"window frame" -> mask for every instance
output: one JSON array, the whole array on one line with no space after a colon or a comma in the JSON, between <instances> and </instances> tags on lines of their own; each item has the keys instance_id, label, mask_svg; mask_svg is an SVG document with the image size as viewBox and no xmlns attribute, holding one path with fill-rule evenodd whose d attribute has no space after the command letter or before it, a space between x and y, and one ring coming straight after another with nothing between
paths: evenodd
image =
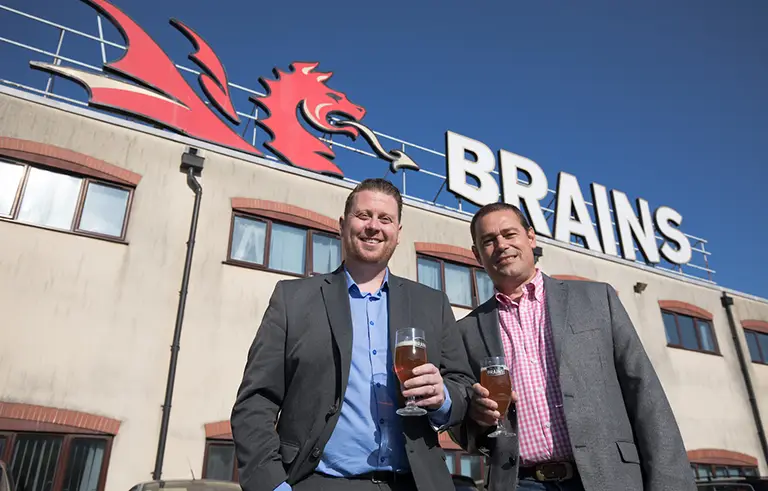
<instances>
[{"instance_id":1,"label":"window frame","mask_svg":"<svg viewBox=\"0 0 768 491\"><path fill-rule=\"evenodd\" d=\"M462 262L448 260L438 256L429 254L425 252L417 252L416 256L417 274L417 282L420 282L418 271L418 262L420 258L432 261L437 261L440 265L441 291L447 295L445 290L446 286L445 277L445 262L455 266L462 267L468 269L471 277L472 301L473 305L465 305L451 302L450 304L455 307L467 309L473 309L482 304L479 299L479 295L476 276L476 270L488 275L482 267L473 266Z\"/></svg>"},{"instance_id":2,"label":"window frame","mask_svg":"<svg viewBox=\"0 0 768 491\"><path fill-rule=\"evenodd\" d=\"M662 322L664 326L664 314L668 314L674 316L678 337L682 344L673 344L667 339L667 346L672 348L718 356L722 356L714 327L713 320L700 317L688 314L679 313L669 309L661 308ZM678 316L684 316L692 319L698 347L698 349L689 348L685 347L682 343L682 333ZM705 322L709 325L709 329L713 344L714 351L704 350L699 327L699 322ZM665 328L665 339L666 337L666 326Z\"/></svg>"},{"instance_id":3,"label":"window frame","mask_svg":"<svg viewBox=\"0 0 768 491\"><path fill-rule=\"evenodd\" d=\"M0 436L6 437L6 442L4 450L0 457L8 465L8 472L15 482L16 478L12 474L12 454L18 435L24 436L28 435L58 437L62 438L61 448L57 457L51 491L61 491L64 484L65 475L67 471L71 451L72 441L81 439L105 440L105 448L96 491L104 491L110 462L112 446L114 437L111 435L62 431L36 431L8 430L0 429Z\"/></svg>"},{"instance_id":4,"label":"window frame","mask_svg":"<svg viewBox=\"0 0 768 491\"><path fill-rule=\"evenodd\" d=\"M330 232L280 219L258 215L233 209L231 219L227 251L227 258L223 263L256 270L291 276L299 278L305 278L325 273L314 273L313 255L313 238L315 234L339 240L339 245L341 250L341 236ZM305 242L305 259L304 270L303 274L275 269L269 267L270 245L273 223L300 229L306 231ZM262 222L266 224L263 264L255 263L232 258L232 247L236 217ZM343 252L341 259L343 263Z\"/></svg>"},{"instance_id":5,"label":"window frame","mask_svg":"<svg viewBox=\"0 0 768 491\"><path fill-rule=\"evenodd\" d=\"M471 454L463 450L451 449L443 449L446 456L450 454L453 458L453 469L449 469L449 472L453 475L465 475L461 473L461 458L464 456L471 458L478 458L480 465L480 474L479 479L476 479L472 476L465 476L474 480L477 485L482 485L485 483L486 469L486 463L484 458L480 455Z\"/></svg>"},{"instance_id":6,"label":"window frame","mask_svg":"<svg viewBox=\"0 0 768 491\"><path fill-rule=\"evenodd\" d=\"M23 166L24 169L12 203L10 215L0 214L0 221L47 230L126 244L126 235L130 218L134 195L135 187L126 185L55 167L0 156L0 163ZM27 187L31 168L76 178L81 180L75 209L68 229L58 228L40 224L18 221L18 215ZM120 236L116 236L83 230L79 229L89 185L92 183L129 192L122 224Z\"/></svg>"},{"instance_id":7,"label":"window frame","mask_svg":"<svg viewBox=\"0 0 768 491\"><path fill-rule=\"evenodd\" d=\"M207 468L210 454L209 450L211 446L232 447L235 451L235 446L233 440L227 439L207 438L205 442L203 465L201 476L202 479L207 479ZM239 477L237 457L235 456L233 463L232 482L239 482Z\"/></svg>"},{"instance_id":8,"label":"window frame","mask_svg":"<svg viewBox=\"0 0 768 491\"><path fill-rule=\"evenodd\" d=\"M761 345L759 336L768 336L768 334L756 330L744 328L745 341L747 344L747 352L749 352L749 347L747 337L751 335L755 337L755 341L761 358L761 360L757 361L751 359L751 352L750 355L750 359L752 363L760 364L764 365L768 365L768 353L764 353Z\"/></svg>"},{"instance_id":9,"label":"window frame","mask_svg":"<svg viewBox=\"0 0 768 491\"><path fill-rule=\"evenodd\" d=\"M691 462L690 465L693 471L696 480L707 480L725 478L732 478L738 476L729 476L729 470L737 470L739 474L738 477L749 477L759 475L758 467L750 465L732 465L718 464L695 462ZM707 469L709 472L709 476L700 477L698 473L699 468ZM727 476L718 476L717 473L718 469L724 469ZM756 472L753 474L748 474L747 470Z\"/></svg>"}]
</instances>

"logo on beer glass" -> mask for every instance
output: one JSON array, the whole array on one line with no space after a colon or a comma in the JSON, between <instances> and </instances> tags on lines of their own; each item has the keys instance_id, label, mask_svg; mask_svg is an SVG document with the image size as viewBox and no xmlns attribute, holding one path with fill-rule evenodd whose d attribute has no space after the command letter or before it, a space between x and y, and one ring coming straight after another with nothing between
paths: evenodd
<instances>
[{"instance_id":1,"label":"logo on beer glass","mask_svg":"<svg viewBox=\"0 0 768 491\"><path fill-rule=\"evenodd\" d=\"M423 330L416 328L405 328L396 330L396 341L394 365L394 369L402 387L405 382L411 378L413 369L427 363L426 341ZM416 405L415 397L412 396L407 398L405 407L397 409L396 413L401 416L420 416L426 414L426 410Z\"/></svg>"},{"instance_id":2,"label":"logo on beer glass","mask_svg":"<svg viewBox=\"0 0 768 491\"><path fill-rule=\"evenodd\" d=\"M481 371L481 377L480 384L489 391L489 398L495 402L498 406L497 411L501 414L501 418L497 426L496 430L487 436L493 438L500 436L513 436L514 434L506 429L507 413L512 400L512 383L510 374L506 364L505 358L503 357L491 357L484 359Z\"/></svg>"}]
</instances>

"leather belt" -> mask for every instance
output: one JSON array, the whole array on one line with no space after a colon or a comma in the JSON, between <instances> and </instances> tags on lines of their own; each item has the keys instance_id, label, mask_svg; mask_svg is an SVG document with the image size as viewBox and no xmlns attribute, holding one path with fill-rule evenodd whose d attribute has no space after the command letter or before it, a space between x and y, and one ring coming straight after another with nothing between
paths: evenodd
<instances>
[{"instance_id":1,"label":"leather belt","mask_svg":"<svg viewBox=\"0 0 768 491\"><path fill-rule=\"evenodd\" d=\"M557 481L563 481L573 478L576 474L576 467L570 462L548 462L526 467L520 467L518 473L519 479L532 479L540 482Z\"/></svg>"},{"instance_id":2,"label":"leather belt","mask_svg":"<svg viewBox=\"0 0 768 491\"><path fill-rule=\"evenodd\" d=\"M375 483L392 483L398 481L412 480L412 473L398 473L390 471L373 471L373 472L345 477L348 479L359 480L369 480Z\"/></svg>"}]
</instances>

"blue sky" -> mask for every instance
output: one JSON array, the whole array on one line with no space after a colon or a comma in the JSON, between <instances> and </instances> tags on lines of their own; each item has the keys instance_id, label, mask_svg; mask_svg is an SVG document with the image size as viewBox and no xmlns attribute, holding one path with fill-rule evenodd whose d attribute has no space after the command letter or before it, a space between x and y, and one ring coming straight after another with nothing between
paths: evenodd
<instances>
[{"instance_id":1,"label":"blue sky","mask_svg":"<svg viewBox=\"0 0 768 491\"><path fill-rule=\"evenodd\" d=\"M175 61L191 66L185 59L190 47L185 38L167 23L175 16L200 33L222 59L231 81L260 90L257 79L296 60L321 61L320 69L335 72L328 84L368 110L364 123L375 129L443 152L445 129L478 139L495 151L503 148L534 160L544 169L553 188L560 170L576 175L586 195L592 181L649 201L652 209L666 204L683 214L683 231L707 239L718 284L768 298L768 269L763 248L768 241L768 194L763 190L768 176L768 2L757 0L730 2L707 0L627 2L588 0L577 2L506 2L426 1L350 2L346 1L218 2L114 0L115 4L140 24ZM79 0L0 0L4 4L96 35L95 12ZM0 35L55 50L57 33L0 11ZM0 76L43 87L46 77L27 68L30 53L0 42ZM94 43L65 38L63 54L99 63L99 52ZM371 167L368 160L347 174L355 178L381 174L386 167ZM62 80L56 88L82 99L83 90ZM435 182L413 181L413 186L437 190ZM440 160L424 165L432 170L445 172ZM107 39L121 41L113 27L107 26ZM349 154L339 151L339 162L343 167ZM236 98L236 107L247 111L249 106ZM110 60L120 53L108 49Z\"/></svg>"}]
</instances>

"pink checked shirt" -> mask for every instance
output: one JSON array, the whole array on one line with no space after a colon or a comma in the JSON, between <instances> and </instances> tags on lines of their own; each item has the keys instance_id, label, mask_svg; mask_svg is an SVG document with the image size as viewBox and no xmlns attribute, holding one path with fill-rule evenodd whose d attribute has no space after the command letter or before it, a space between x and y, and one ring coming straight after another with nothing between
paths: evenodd
<instances>
[{"instance_id":1,"label":"pink checked shirt","mask_svg":"<svg viewBox=\"0 0 768 491\"><path fill-rule=\"evenodd\" d=\"M546 308L544 283L541 272L537 270L535 277L523 287L523 294L517 303L507 296L497 291L500 332L507 365L511 367L514 389L518 392L517 412L521 465L528 465L551 461L572 461L571 445L565 421L562 396L553 347L553 338L550 320Z\"/></svg>"}]
</instances>

